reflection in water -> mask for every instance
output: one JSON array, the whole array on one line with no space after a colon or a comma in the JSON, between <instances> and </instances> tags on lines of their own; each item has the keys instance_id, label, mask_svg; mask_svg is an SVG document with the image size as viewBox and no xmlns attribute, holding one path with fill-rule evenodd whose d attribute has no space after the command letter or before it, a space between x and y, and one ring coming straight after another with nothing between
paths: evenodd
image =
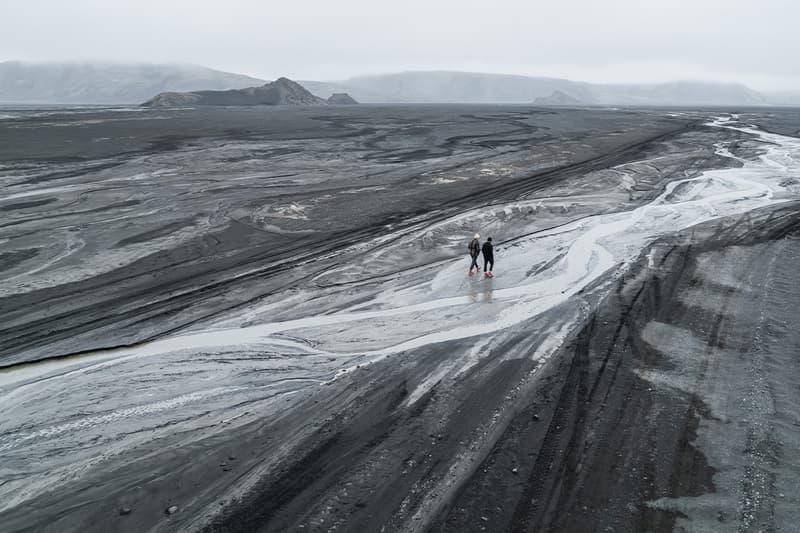
<instances>
[{"instance_id":1,"label":"reflection in water","mask_svg":"<svg viewBox=\"0 0 800 533\"><path fill-rule=\"evenodd\" d=\"M487 279L482 281L480 285L474 285L470 288L469 299L470 303L491 303L493 299L493 280Z\"/></svg>"}]
</instances>

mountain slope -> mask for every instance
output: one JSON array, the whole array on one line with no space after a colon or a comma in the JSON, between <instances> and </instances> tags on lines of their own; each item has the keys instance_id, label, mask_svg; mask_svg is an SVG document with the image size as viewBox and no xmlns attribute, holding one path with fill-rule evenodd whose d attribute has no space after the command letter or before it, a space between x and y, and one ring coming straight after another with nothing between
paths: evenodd
<instances>
[{"instance_id":1,"label":"mountain slope","mask_svg":"<svg viewBox=\"0 0 800 533\"><path fill-rule=\"evenodd\" d=\"M780 91L766 94L770 104L790 106L800 106L800 91Z\"/></svg>"},{"instance_id":2,"label":"mountain slope","mask_svg":"<svg viewBox=\"0 0 800 533\"><path fill-rule=\"evenodd\" d=\"M110 63L27 63L12 61L0 63L0 102L11 103L16 102L54 104L113 104L140 103L158 93L169 91L219 90L242 88L263 84L264 80L197 66L187 65L124 64Z\"/></svg>"},{"instance_id":3,"label":"mountain slope","mask_svg":"<svg viewBox=\"0 0 800 533\"><path fill-rule=\"evenodd\" d=\"M326 101L314 95L299 84L287 78L283 77L275 81L258 87L252 87L222 91L198 91L182 93L168 92L159 94L143 103L142 105L148 107L161 107L187 105L325 105Z\"/></svg>"}]
</instances>

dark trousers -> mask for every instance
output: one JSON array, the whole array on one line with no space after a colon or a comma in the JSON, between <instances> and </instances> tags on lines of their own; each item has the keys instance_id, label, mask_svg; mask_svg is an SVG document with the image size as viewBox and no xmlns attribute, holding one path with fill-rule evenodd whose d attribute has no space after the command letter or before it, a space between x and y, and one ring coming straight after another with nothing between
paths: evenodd
<instances>
[{"instance_id":1,"label":"dark trousers","mask_svg":"<svg viewBox=\"0 0 800 533\"><path fill-rule=\"evenodd\" d=\"M493 268L494 261L493 260L493 256L484 256L484 271L487 272L491 272Z\"/></svg>"},{"instance_id":2,"label":"dark trousers","mask_svg":"<svg viewBox=\"0 0 800 533\"><path fill-rule=\"evenodd\" d=\"M477 269L479 269L478 260L478 255L474 255L476 256L470 256L472 257L472 261L470 266L470 270Z\"/></svg>"}]
</instances>

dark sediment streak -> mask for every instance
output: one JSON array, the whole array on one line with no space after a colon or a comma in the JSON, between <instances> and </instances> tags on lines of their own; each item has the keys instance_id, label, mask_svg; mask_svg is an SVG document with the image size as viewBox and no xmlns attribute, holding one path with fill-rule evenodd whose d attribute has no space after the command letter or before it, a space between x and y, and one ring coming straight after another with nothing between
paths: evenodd
<instances>
[{"instance_id":1,"label":"dark sediment streak","mask_svg":"<svg viewBox=\"0 0 800 533\"><path fill-rule=\"evenodd\" d=\"M751 340L761 322L738 304L741 299L753 306L783 307L783 301L800 301L799 291L769 292L772 254L787 246L800 253L798 203L691 230L653 245L655 267L648 267L649 259L643 259L628 272L579 334L542 374L542 396L518 413L477 473L468 480L435 530L470 531L486 516L495 531L673 531L679 510L649 505L661 498L695 497L722 490L713 483L715 471L704 456L711 451L698 445L697 432L700 423L721 415L708 405L704 387L713 389L715 381L732 377L715 374L719 347L745 356L752 349ZM643 340L644 332L653 321L682 329L702 339L706 352L680 354L698 359L688 370L671 361L675 354L663 353ZM698 258L723 254L730 247L745 247L741 257L749 261L739 272L758 283L731 287L701 286L708 273L698 264ZM685 307L685 293L690 290L724 292L715 311ZM652 368L700 386L698 391L653 384L640 376ZM727 512L694 520L731 527L741 518ZM766 380L785 384L790 378L782 374L788 367L772 368ZM718 391L734 403L738 400L741 388ZM742 487L758 476L741 468ZM742 364L738 381L750 381L749 367ZM780 410L767 414L772 422L789 413ZM800 406L800 394L790 400L790 409ZM729 438L740 431L729 426L725 430ZM786 445L795 451L799 443L787 440ZM775 514L767 515L768 523L775 524ZM508 473L517 466L519 478ZM778 261L789 260L785 253Z\"/></svg>"},{"instance_id":2,"label":"dark sediment streak","mask_svg":"<svg viewBox=\"0 0 800 533\"><path fill-rule=\"evenodd\" d=\"M151 340L258 299L327 267L318 260L330 253L380 235L388 225L395 234L409 227L435 223L461 210L517 198L590 171L627 161L697 126L682 122L660 125L643 134L633 135L634 142L597 139L597 150L614 149L593 158L577 152L571 156L576 162L497 183L467 185L459 189L463 192L454 199L452 189L438 191L409 184L386 193L370 192L372 210L357 209L349 223L303 235L275 233L235 219L226 225L169 250L155 252L129 264L84 280L0 298L6 327L0 328L0 367L35 360L133 344ZM145 242L184 227L185 218L117 240L117 246ZM361 197L337 199L327 212L338 217L351 210ZM135 206L140 201L135 199L111 204L115 208ZM529 126L514 124L519 129L504 133L516 135L532 131ZM470 137L448 137L444 144L455 146ZM102 213L106 206L81 213ZM36 219L29 218L6 225L22 224ZM280 196L272 196L268 201L281 200ZM343 117L332 117L332 121L343 121Z\"/></svg>"},{"instance_id":3,"label":"dark sediment streak","mask_svg":"<svg viewBox=\"0 0 800 533\"><path fill-rule=\"evenodd\" d=\"M146 484L147 490L105 493L103 507L85 505L69 516L71 526L81 522L91 530L96 516L111 516L116 505L134 504L139 516L114 518L113 526L120 531L145 529L170 500L212 504L227 484L248 472L264 472L248 492L231 500L205 531L280 531L336 527L344 531L401 530L424 505L426 490L451 482L459 489L430 515L420 515L430 531L551 531L626 530L670 531L683 513L650 504L660 498L701 497L706 494L737 489L714 484L714 469L697 437L699 425L720 415L709 405L702 386L726 395L738 395L742 389L720 389L716 381L731 378L716 372L717 347L746 354L758 321L736 302L743 298L756 308L755 293L763 304L780 308L784 302L800 299L798 290L772 292L774 262L794 261L800 251L797 203L758 211L744 219L697 227L654 244L652 261L646 256L626 271L610 294L588 292L586 298L601 298L600 308L542 369L534 359L484 360L455 383L440 383L411 405L404 404L411 387L432 372L449 351L463 349L453 343L426 348L427 352L371 365L288 407L285 415L161 456L133 460L124 470L105 473L109 481L92 490L109 491L112 481L152 470L169 473ZM688 369L672 363L673 353L662 353L643 338L652 323L670 324L700 338L709 350L697 354L698 364ZM709 257L725 262L732 248L749 260L741 271L762 285L719 288L709 281L699 260ZM486 432L486 421L502 411L507 419L463 477L452 475L449 467L454 458L469 452L474 435ZM500 354L525 354L535 349L546 322L527 324L496 349ZM685 307L685 292L696 290L719 297L718 312ZM674 373L677 379L694 384L686 390L642 379L643 371ZM766 366L769 381L790 387L796 368ZM170 529L192 529L196 523L189 515L172 517ZM800 402L797 392L771 418L790 415ZM230 474L214 474L228 455L235 456ZM693 519L734 523L741 518L713 515ZM785 439L783 457L790 458L799 443ZM722 438L732 438L741 430L722 426ZM754 479L751 471L741 467L743 486ZM534 383L527 391L519 386L534 371ZM740 379L749 380L749 367L742 366ZM273 455L277 445L290 448ZM792 249L795 255L772 253Z\"/></svg>"},{"instance_id":4,"label":"dark sediment streak","mask_svg":"<svg viewBox=\"0 0 800 533\"><path fill-rule=\"evenodd\" d=\"M653 267L646 257L630 269L570 343L538 373L536 387L520 400L515 413L483 461L475 465L469 477L454 481L461 489L432 519L429 531L672 531L681 511L650 505L661 498L695 497L732 490L734 499L743 497L735 488L714 485L715 468L705 458L710 451L698 443L698 426L720 415L707 403L706 392L655 384L641 377L641 373L654 368L701 387L715 388L715 382L731 378L715 373L716 348L747 354L758 319L736 305L721 305L718 312L686 308L682 298L687 290L718 291L713 287L698 288L706 274L697 262L702 257L722 257L733 246L749 259L749 277L762 283L726 289L721 301L735 304L737 299L750 300L751 290L767 305L781 307L779 299L800 300L798 291L774 293L765 288L772 282L770 253L787 246L795 251L778 259L785 262L800 253L798 203L760 211L746 218L697 228L654 244ZM206 531L282 531L331 523L343 531L398 530L424 501L403 499L408 492L440 481L448 475L437 465L462 452L470 432L515 389L520 377L536 367L532 362L520 362L475 370L457 387L470 395L435 388L411 411L399 408L394 397L401 396L405 381L392 370L376 368L372 379L385 384L349 405L346 424L335 419L301 446L275 477L267 476L247 497L232 504ZM305 511L337 490L378 449L387 450L383 460L404 456L410 466L366 487L351 486L347 499L330 517L310 514ZM642 338L653 321L682 328L701 339L709 348L690 369L683 368ZM727 514L692 517L699 522L734 525L743 518ZM791 387L791 376L784 376L785 366L769 367L767 380ZM774 421L800 405L800 395L794 394L789 405L769 415ZM758 477L745 467L741 467L742 488ZM785 466L799 442L786 440ZM721 438L730 438L740 430L723 426ZM736 398L741 389L718 390L723 395ZM749 380L749 367L741 367L739 379ZM400 450L391 436L405 434ZM779 497L766 486L765 498L773 500ZM774 525L777 517L767 513L763 518ZM413 459L425 457L417 468ZM401 389L388 390L392 382ZM435 423L436 411L443 421Z\"/></svg>"},{"instance_id":5,"label":"dark sediment streak","mask_svg":"<svg viewBox=\"0 0 800 533\"><path fill-rule=\"evenodd\" d=\"M0 449L9 442L9 483L47 479L52 464L60 484L2 512L0 521L8 530L141 531L155 528L168 531L519 531L670 530L687 525L746 529L760 523L767 530L797 522L797 506L791 489L800 475L792 458L800 455L796 317L800 296L794 280L800 249L797 203L786 203L693 227L657 241L634 262L620 267L561 303L486 337L429 343L340 373L336 348L324 355L233 345L234 353L216 353L214 345L187 355L142 359L41 384L55 397L51 404L19 386L13 406L31 412L33 422L12 426L16 434L0 436ZM254 218L233 218L203 236L89 279L20 295L5 337L19 349L56 346L61 350L155 337L274 291L311 283L304 312L332 315L373 291L403 293L395 265L409 258L396 245L404 236L483 202L515 200L545 186L557 201L587 188L606 166L635 159L631 189L605 197L619 199L620 205L600 206L600 212L626 211L654 198L668 181L726 164L707 147L721 141L752 158L754 148L743 136L696 127L647 142L616 144L610 153L519 179L476 185L451 205L434 196L418 206L413 193L373 217L392 227L357 224L320 233L267 232ZM212 378L198 390L225 384L259 390L233 407L202 395L199 414L179 407L135 414L113 426L105 441L85 440L104 433L106 418L153 404L148 400L125 402L107 382L130 379L131 391L152 393L175 386L166 399L187 393L195 373ZM351 239L360 241L386 236L394 254L388 267L375 260L365 277L317 277L327 269L369 260L369 252L343 249ZM108 242L144 242L191 220L182 216L137 228ZM413 249L426 269L454 258L436 254L437 240ZM571 328L565 340L556 335L555 354L545 362L537 356L563 325ZM549 221L583 220L578 207ZM76 419L61 403L91 412ZM7 256L9 269L30 256ZM335 206L362 206L367 195ZM11 337L13 325L32 339ZM87 393L101 406L80 404ZM75 419L88 429L70 434ZM70 444L79 461L62 456ZM519 226L503 217L508 232ZM322 343L328 329L311 338ZM248 421L230 422L228 412ZM41 468L28 457L43 457ZM341 294L324 292L341 286Z\"/></svg>"}]
</instances>

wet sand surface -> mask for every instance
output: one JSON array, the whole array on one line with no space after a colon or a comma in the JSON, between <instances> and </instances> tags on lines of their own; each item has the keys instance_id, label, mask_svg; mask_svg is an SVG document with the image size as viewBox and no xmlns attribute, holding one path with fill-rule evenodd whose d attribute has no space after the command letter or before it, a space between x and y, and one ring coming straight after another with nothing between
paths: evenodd
<instances>
[{"instance_id":1,"label":"wet sand surface","mask_svg":"<svg viewBox=\"0 0 800 533\"><path fill-rule=\"evenodd\" d=\"M481 106L366 106L353 109L5 110L0 125L0 312L0 529L13 531L790 531L800 509L800 418L796 275L800 189L800 123L792 113L617 110L558 110ZM496 240L496 278L467 277L466 244L475 230Z\"/></svg>"}]
</instances>

